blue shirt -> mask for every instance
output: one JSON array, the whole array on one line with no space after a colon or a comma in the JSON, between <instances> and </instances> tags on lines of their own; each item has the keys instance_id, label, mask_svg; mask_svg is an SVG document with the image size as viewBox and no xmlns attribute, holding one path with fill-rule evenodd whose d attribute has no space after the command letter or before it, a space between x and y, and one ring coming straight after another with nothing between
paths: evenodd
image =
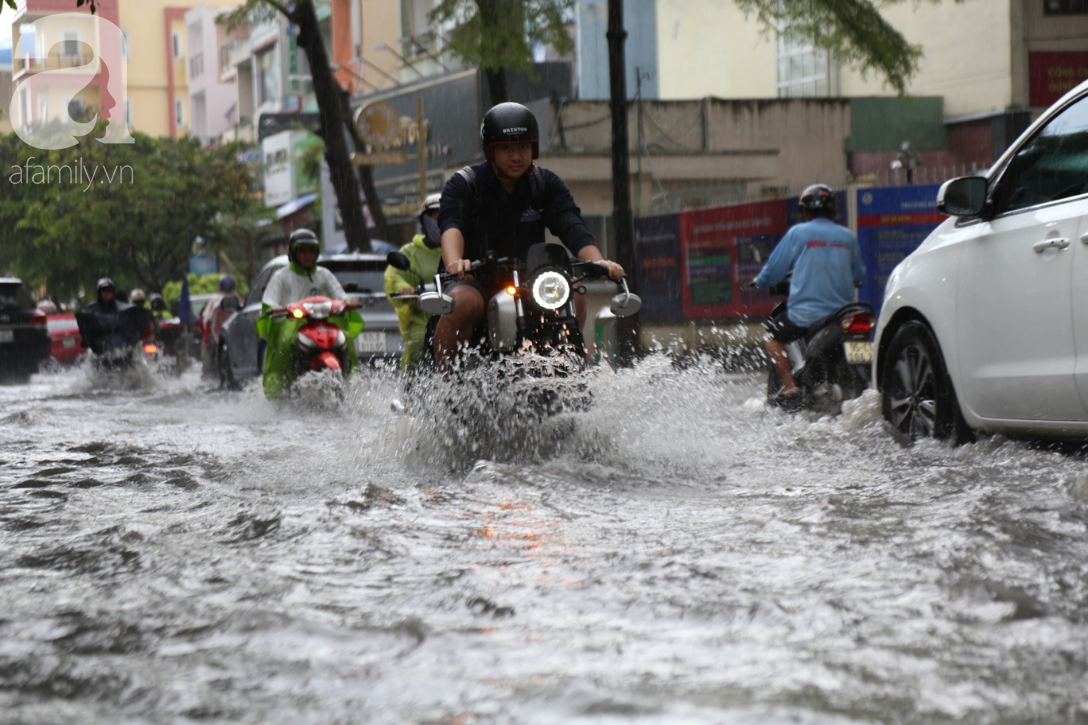
<instances>
[{"instance_id":1,"label":"blue shirt","mask_svg":"<svg viewBox=\"0 0 1088 725\"><path fill-rule=\"evenodd\" d=\"M461 174L454 173L443 188L438 220L442 233L451 228L459 229L465 239L464 260L480 260L489 249L499 258L509 257L524 260L531 245L545 242L545 228L559 238L571 253L576 254L583 248L595 243L566 184L553 172L534 166L518 180L513 193L508 193L495 176L488 161L472 167L476 175L476 195ZM541 184L538 199L534 200L529 178L534 172L539 174Z\"/></svg>"},{"instance_id":2,"label":"blue shirt","mask_svg":"<svg viewBox=\"0 0 1088 725\"><path fill-rule=\"evenodd\" d=\"M808 327L855 299L855 284L862 280L865 271L856 237L847 229L827 219L817 218L791 228L776 247L755 281L757 288L767 289L780 282L792 270L787 310L789 319L799 327Z\"/></svg>"}]
</instances>

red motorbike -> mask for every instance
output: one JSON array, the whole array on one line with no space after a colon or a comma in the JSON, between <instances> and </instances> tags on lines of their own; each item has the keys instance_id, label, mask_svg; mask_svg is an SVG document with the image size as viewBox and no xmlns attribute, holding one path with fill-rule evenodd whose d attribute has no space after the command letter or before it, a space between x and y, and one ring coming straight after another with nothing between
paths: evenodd
<instances>
[{"instance_id":1,"label":"red motorbike","mask_svg":"<svg viewBox=\"0 0 1088 725\"><path fill-rule=\"evenodd\" d=\"M338 379L345 380L357 364L352 341L364 325L354 302L315 296L273 310L264 367L265 392L274 397L290 387L307 373L334 371Z\"/></svg>"}]
</instances>

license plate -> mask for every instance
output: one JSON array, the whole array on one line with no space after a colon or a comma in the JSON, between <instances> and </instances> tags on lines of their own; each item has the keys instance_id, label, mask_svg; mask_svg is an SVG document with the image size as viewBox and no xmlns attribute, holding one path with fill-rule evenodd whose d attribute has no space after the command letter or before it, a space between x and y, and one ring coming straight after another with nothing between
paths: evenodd
<instances>
[{"instance_id":1,"label":"license plate","mask_svg":"<svg viewBox=\"0 0 1088 725\"><path fill-rule=\"evenodd\" d=\"M359 354L369 354L384 353L386 348L385 332L361 332L356 339L356 349Z\"/></svg>"},{"instance_id":2,"label":"license plate","mask_svg":"<svg viewBox=\"0 0 1088 725\"><path fill-rule=\"evenodd\" d=\"M62 344L64 348L71 348L75 347L76 342L74 337L67 337L62 340Z\"/></svg>"},{"instance_id":3,"label":"license plate","mask_svg":"<svg viewBox=\"0 0 1088 725\"><path fill-rule=\"evenodd\" d=\"M8 343L14 341L14 331L9 329L0 329L0 343Z\"/></svg>"},{"instance_id":4,"label":"license plate","mask_svg":"<svg viewBox=\"0 0 1088 725\"><path fill-rule=\"evenodd\" d=\"M872 359L872 343L868 341L863 342L844 342L844 352L847 362L851 364L864 364L871 363Z\"/></svg>"}]
</instances>

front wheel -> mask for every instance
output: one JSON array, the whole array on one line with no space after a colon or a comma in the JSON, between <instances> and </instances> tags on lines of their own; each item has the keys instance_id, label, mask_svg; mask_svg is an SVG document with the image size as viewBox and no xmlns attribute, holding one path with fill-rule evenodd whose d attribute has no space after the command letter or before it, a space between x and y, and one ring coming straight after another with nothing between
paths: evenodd
<instances>
[{"instance_id":1,"label":"front wheel","mask_svg":"<svg viewBox=\"0 0 1088 725\"><path fill-rule=\"evenodd\" d=\"M970 432L962 418L953 388L937 342L929 328L919 321L908 321L897 330L890 344L883 363L881 398L883 416L896 434L912 442L922 438L932 438L960 443L970 440Z\"/></svg>"}]
</instances>

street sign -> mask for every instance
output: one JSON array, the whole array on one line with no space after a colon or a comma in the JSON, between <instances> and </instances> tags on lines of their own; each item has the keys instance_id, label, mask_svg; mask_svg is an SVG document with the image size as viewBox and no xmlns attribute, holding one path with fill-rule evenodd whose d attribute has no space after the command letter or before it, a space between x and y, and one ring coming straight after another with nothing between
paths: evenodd
<instances>
[{"instance_id":1,"label":"street sign","mask_svg":"<svg viewBox=\"0 0 1088 725\"><path fill-rule=\"evenodd\" d=\"M358 166L394 165L408 162L408 157L405 152L397 151L384 151L382 152L358 153L353 153L350 158L353 163Z\"/></svg>"}]
</instances>

